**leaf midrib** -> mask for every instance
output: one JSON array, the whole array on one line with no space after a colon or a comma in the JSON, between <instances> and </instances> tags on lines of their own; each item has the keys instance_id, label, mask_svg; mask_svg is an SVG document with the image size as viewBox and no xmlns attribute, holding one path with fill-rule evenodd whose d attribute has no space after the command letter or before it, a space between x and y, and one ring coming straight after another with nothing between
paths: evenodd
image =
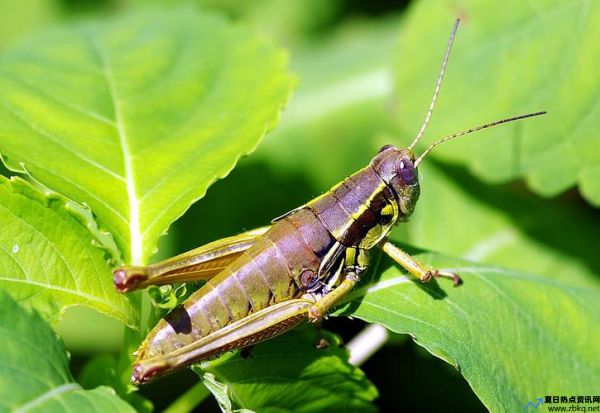
<instances>
[{"instance_id":1,"label":"leaf midrib","mask_svg":"<svg viewBox=\"0 0 600 413\"><path fill-rule=\"evenodd\" d=\"M98 64L107 86L113 108L114 116L114 122L122 152L124 162L125 182L128 199L129 213L128 225L129 233L129 237L130 263L134 265L142 265L144 262L142 243L142 234L140 228L140 220L139 201L136 195L136 185L134 176L133 159L129 149L128 138L125 126L121 102L118 96L113 73L108 55L100 43L96 40L92 34L88 34L85 36L98 59Z\"/></svg>"}]
</instances>

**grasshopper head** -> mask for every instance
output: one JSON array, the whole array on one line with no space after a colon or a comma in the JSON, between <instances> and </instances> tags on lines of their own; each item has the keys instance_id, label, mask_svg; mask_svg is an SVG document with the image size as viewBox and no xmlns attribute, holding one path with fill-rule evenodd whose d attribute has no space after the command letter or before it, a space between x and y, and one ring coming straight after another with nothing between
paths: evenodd
<instances>
[{"instance_id":1,"label":"grasshopper head","mask_svg":"<svg viewBox=\"0 0 600 413\"><path fill-rule=\"evenodd\" d=\"M380 149L378 153L371 162L371 166L375 171L394 192L397 195L400 211L403 217L409 216L412 212L420 194L420 190L417 170L414 165L415 157L414 153L409 149L401 149L391 145L386 145Z\"/></svg>"}]
</instances>

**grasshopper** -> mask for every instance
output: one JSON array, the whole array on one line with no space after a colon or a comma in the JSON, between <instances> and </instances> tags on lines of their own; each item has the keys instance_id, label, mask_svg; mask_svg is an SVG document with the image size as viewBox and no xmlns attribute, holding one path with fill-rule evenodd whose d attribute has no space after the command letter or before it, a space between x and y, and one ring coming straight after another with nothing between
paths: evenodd
<instances>
[{"instance_id":1,"label":"grasshopper","mask_svg":"<svg viewBox=\"0 0 600 413\"><path fill-rule=\"evenodd\" d=\"M213 242L178 256L147 266L121 266L114 271L114 280L118 290L124 292L148 286L205 279L207 283L158 323L138 349L131 381L140 384L179 368L227 351L250 346L278 335L305 321L316 322L353 289L368 266L369 251L377 247L423 283L437 277L450 278L456 286L461 282L458 274L427 267L386 239L393 225L410 217L419 196L418 166L429 152L440 143L499 124L543 114L538 112L507 118L466 130L437 140L417 157L412 150L422 136L430 120L441 85L459 21L455 20L431 103L422 126L408 148L403 149L390 145L383 146L366 167L353 174L322 195L272 221L272 225Z\"/></svg>"}]
</instances>

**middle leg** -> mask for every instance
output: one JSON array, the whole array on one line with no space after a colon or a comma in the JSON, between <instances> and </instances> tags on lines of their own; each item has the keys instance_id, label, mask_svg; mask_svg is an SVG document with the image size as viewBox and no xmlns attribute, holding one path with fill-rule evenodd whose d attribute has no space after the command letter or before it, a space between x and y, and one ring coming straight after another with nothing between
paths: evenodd
<instances>
[{"instance_id":1,"label":"middle leg","mask_svg":"<svg viewBox=\"0 0 600 413\"><path fill-rule=\"evenodd\" d=\"M325 286L327 293L322 297L309 309L308 314L309 321L314 323L321 319L332 308L347 294L351 291L360 279L360 274L365 271L368 265L368 256L366 250L357 248L347 248L344 260L344 267L342 273L341 281L338 285L334 287L328 284Z\"/></svg>"}]
</instances>

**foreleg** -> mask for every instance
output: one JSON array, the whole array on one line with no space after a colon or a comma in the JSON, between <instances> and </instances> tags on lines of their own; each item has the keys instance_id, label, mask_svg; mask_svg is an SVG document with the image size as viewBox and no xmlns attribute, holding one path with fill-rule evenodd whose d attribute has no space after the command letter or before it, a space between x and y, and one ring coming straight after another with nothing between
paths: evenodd
<instances>
[{"instance_id":1,"label":"foreleg","mask_svg":"<svg viewBox=\"0 0 600 413\"><path fill-rule=\"evenodd\" d=\"M404 268L411 274L423 282L427 282L434 278L441 277L451 279L456 286L462 283L461 278L456 274L451 272L429 268L390 242L386 240L380 246L383 251L398 264Z\"/></svg>"}]
</instances>

